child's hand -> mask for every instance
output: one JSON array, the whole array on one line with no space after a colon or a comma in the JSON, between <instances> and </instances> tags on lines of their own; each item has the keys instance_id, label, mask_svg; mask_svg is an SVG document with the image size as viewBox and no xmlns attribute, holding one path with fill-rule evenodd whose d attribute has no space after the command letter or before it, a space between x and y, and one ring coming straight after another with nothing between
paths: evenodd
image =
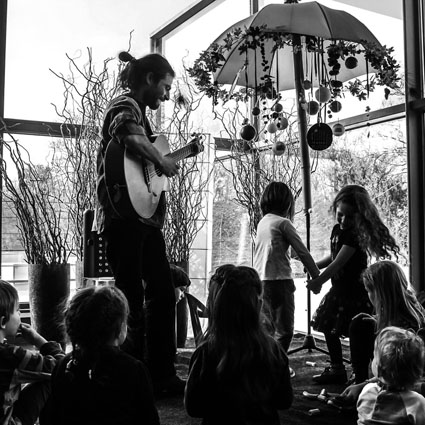
<instances>
[{"instance_id":1,"label":"child's hand","mask_svg":"<svg viewBox=\"0 0 425 425\"><path fill-rule=\"evenodd\" d=\"M21 322L20 326L19 331L22 336L28 343L33 345L39 348L48 341L40 335L36 330L29 325L25 323Z\"/></svg>"},{"instance_id":2,"label":"child's hand","mask_svg":"<svg viewBox=\"0 0 425 425\"><path fill-rule=\"evenodd\" d=\"M307 281L307 288L313 292L315 294L319 294L321 290L322 286L322 283L319 281L317 281L317 277L316 279L312 279Z\"/></svg>"}]
</instances>

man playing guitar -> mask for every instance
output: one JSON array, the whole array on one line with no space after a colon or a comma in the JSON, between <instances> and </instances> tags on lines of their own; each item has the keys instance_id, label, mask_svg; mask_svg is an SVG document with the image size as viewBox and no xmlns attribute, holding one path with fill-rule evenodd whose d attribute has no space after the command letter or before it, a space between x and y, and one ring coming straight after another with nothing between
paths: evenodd
<instances>
[{"instance_id":1,"label":"man playing guitar","mask_svg":"<svg viewBox=\"0 0 425 425\"><path fill-rule=\"evenodd\" d=\"M171 177L178 173L178 166L174 157L162 155L151 143L152 130L146 117L146 106L155 111L168 98L175 73L167 60L159 54L152 54L136 59L127 52L122 52L118 55L120 60L127 63L120 75L120 83L125 92L111 101L105 112L97 164L98 178L97 194L100 206L97 211L97 219L98 231L103 233L107 243L107 260L113 272L116 286L124 292L130 305L129 332L123 349L143 361L145 355L156 393L183 393L185 382L177 377L174 362L176 349L174 337L175 315L175 299L169 264L166 255L164 238L161 229L164 223L166 206L165 194L161 191L157 208L150 218L139 217L136 213L124 217L114 205L126 199L125 191L116 183L112 188L108 181L107 167L105 167L105 156L110 143L118 144L142 162L148 159L164 176Z\"/></svg>"}]
</instances>

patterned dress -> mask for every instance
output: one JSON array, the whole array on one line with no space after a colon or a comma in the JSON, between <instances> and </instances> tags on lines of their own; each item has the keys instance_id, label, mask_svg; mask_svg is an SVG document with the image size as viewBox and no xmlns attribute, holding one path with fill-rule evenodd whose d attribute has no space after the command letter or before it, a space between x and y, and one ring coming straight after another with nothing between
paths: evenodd
<instances>
[{"instance_id":1,"label":"patterned dress","mask_svg":"<svg viewBox=\"0 0 425 425\"><path fill-rule=\"evenodd\" d=\"M320 332L327 333L332 333L339 336L348 336L348 328L353 317L360 312L371 313L372 307L366 291L362 282L361 275L367 266L367 253L360 248L357 238L352 229L342 229L338 224L334 226L331 235L331 257L333 262L344 244L355 249L355 252L339 271L331 279L332 287L322 300L313 317L312 321L313 329Z\"/></svg>"}]
</instances>

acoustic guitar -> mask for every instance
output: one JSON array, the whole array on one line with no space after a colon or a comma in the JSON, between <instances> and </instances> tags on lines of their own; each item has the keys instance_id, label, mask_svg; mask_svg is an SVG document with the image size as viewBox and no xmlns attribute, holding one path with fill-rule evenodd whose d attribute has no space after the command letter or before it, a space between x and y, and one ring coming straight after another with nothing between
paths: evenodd
<instances>
[{"instance_id":1,"label":"acoustic guitar","mask_svg":"<svg viewBox=\"0 0 425 425\"><path fill-rule=\"evenodd\" d=\"M168 179L152 162L146 159L143 160L132 154L130 150L116 141L111 139L107 147L104 159L106 188L110 203L117 214L123 218L149 218L153 216L157 208L162 191L167 190L168 186ZM174 158L176 162L198 154L203 151L202 137L198 134L189 143L171 153L167 138L163 135L157 135L153 145L162 155Z\"/></svg>"}]
</instances>

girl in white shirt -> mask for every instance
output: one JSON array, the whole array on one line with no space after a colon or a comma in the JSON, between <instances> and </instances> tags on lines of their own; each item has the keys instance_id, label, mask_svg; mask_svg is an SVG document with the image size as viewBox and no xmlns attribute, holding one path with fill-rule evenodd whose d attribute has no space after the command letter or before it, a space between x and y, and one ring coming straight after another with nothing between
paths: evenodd
<instances>
[{"instance_id":1,"label":"girl in white shirt","mask_svg":"<svg viewBox=\"0 0 425 425\"><path fill-rule=\"evenodd\" d=\"M284 182L271 182L265 189L261 198L260 205L263 215L257 227L254 254L254 266L263 282L264 292L264 297L263 309L272 326L271 332L284 349L288 351L294 332L294 312L295 308L294 295L295 288L291 265L291 246L308 272L313 278L319 276L320 272L308 250L302 241L292 222L294 214L294 198L292 192Z\"/></svg>"}]
</instances>

